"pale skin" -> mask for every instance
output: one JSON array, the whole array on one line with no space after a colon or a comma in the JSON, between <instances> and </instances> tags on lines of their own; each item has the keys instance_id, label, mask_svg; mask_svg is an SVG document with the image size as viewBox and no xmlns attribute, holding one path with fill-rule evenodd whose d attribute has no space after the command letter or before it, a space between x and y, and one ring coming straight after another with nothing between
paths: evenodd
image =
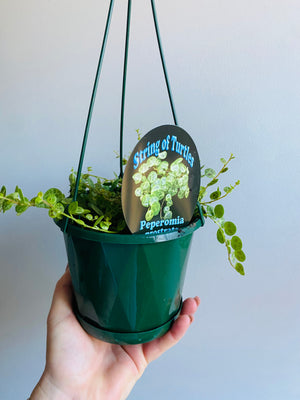
<instances>
[{"instance_id":1,"label":"pale skin","mask_svg":"<svg viewBox=\"0 0 300 400\"><path fill-rule=\"evenodd\" d=\"M51 306L47 321L47 341L46 364L45 369L39 382L33 391L30 400L125 400L137 381L142 375L147 365L177 343L185 334L193 320L200 301L199 297L185 299L181 313L172 326L171 330L162 337L148 343L142 344L121 346L100 341L87 334L81 327L72 311L73 295L70 273L68 267L65 273L58 282L55 289Z\"/></svg>"}]
</instances>

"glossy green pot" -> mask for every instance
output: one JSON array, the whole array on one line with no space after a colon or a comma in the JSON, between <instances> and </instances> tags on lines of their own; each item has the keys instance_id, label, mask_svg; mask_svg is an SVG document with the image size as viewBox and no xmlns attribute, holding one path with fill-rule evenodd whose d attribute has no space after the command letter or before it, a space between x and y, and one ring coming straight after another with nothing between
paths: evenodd
<instances>
[{"instance_id":1,"label":"glossy green pot","mask_svg":"<svg viewBox=\"0 0 300 400\"><path fill-rule=\"evenodd\" d=\"M100 233L69 224L64 236L68 259L76 301L76 315L84 329L90 334L107 342L119 344L134 344L148 342L166 333L174 320L180 312L182 303L182 291L192 236L194 231L204 224L202 218L184 228L169 233L153 235L135 234L118 234ZM62 221L56 221L62 230L64 225Z\"/></svg>"}]
</instances>

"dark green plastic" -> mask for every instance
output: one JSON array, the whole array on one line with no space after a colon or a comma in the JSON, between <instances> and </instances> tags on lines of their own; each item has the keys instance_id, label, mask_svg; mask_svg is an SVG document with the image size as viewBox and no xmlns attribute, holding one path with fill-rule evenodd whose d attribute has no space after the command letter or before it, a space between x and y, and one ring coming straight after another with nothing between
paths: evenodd
<instances>
[{"instance_id":1,"label":"dark green plastic","mask_svg":"<svg viewBox=\"0 0 300 400\"><path fill-rule=\"evenodd\" d=\"M193 232L204 224L202 218L186 227L169 233L154 235L110 234L95 232L70 224L64 236L76 301L76 312L78 319L85 330L90 334L107 342L119 344L134 344L147 342L161 336L167 332L180 311L182 303L182 291L191 241ZM55 221L63 231L64 221Z\"/></svg>"}]
</instances>

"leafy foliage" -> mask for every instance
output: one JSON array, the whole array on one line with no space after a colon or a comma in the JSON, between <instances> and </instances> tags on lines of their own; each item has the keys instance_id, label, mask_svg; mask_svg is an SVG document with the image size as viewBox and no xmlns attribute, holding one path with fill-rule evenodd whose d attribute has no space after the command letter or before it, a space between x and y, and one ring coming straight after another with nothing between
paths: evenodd
<instances>
[{"instance_id":1,"label":"leafy foliage","mask_svg":"<svg viewBox=\"0 0 300 400\"><path fill-rule=\"evenodd\" d=\"M246 261L246 256L242 248L243 245L240 237L235 235L237 230L236 226L233 222L224 220L224 208L222 204L218 204L214 207L212 207L213 202L218 202L228 196L240 183L238 180L234 185L223 187L223 193L219 186L217 190L213 190L209 195L208 191L213 186L217 184L221 175L222 174L228 171L228 165L235 157L231 154L228 160L221 158L222 165L218 173L214 170L210 168L204 170L202 177L210 179L206 186L201 186L198 200L202 207L203 214L205 218L209 218L218 226L217 233L217 238L218 242L225 245L227 250L228 258L230 265L243 276L245 274L242 262ZM206 201L204 200L208 195L210 200Z\"/></svg>"},{"instance_id":2,"label":"leafy foliage","mask_svg":"<svg viewBox=\"0 0 300 400\"><path fill-rule=\"evenodd\" d=\"M69 177L70 187L70 193L68 198L57 188L51 188L44 193L40 192L35 197L30 200L23 196L21 189L16 187L15 192L7 195L4 185L0 192L0 211L4 213L14 206L18 216L31 207L46 208L50 217L57 219L67 218L81 226L98 231L116 233L126 231L127 227L124 219L121 204L121 179L117 178L113 180L109 180L92 175L89 173L82 175L79 184L77 200L73 202L76 178L77 177L73 169Z\"/></svg>"},{"instance_id":3,"label":"leafy foliage","mask_svg":"<svg viewBox=\"0 0 300 400\"><path fill-rule=\"evenodd\" d=\"M85 228L101 232L114 233L129 233L123 214L121 202L121 191L122 179L116 176L109 180L92 174L92 169L88 168L87 173L81 175L76 201L73 201L75 192L76 173L73 169L69 177L70 189L68 198L58 188L51 188L44 193L40 192L30 200L24 196L22 190L17 186L14 192L8 194L6 189L3 185L0 192L0 213L5 212L14 207L17 215L22 215L29 207L46 208L50 217L59 220L65 218ZM228 196L240 183L239 181L230 186L225 186L222 191L219 186L214 189L220 178L228 169L228 164L235 158L231 154L228 160L221 158L222 165L218 173L212 168L205 169L202 178L208 179L208 183L200 188L198 200L202 208L204 217L212 220L217 226L217 238L218 242L225 245L230 265L241 275L245 275L243 263L247 259L243 249L242 240L236 234L237 228L233 222L225 220L223 204L218 203L214 207L213 203L218 202ZM170 187L161 194L157 193L159 201L164 199L165 207L170 207L172 198L176 193L180 198L181 194L186 197L188 193L184 181L186 172L182 169L180 161L169 170L169 166L164 169L164 160L160 159L159 179L165 178L163 171L169 171L168 176L176 174L175 168L179 168L176 178L177 184L182 177L183 183L174 187L170 195ZM142 180L146 171L139 171L141 176L134 177L135 183L140 185L137 189L140 199L147 194L142 187L146 180L158 178L158 171L155 176ZM162 210L160 202L156 210L154 206L155 202L150 203L150 198L147 207L155 213ZM167 217L169 209L164 208L164 217ZM193 215L197 219L198 207Z\"/></svg>"}]
</instances>

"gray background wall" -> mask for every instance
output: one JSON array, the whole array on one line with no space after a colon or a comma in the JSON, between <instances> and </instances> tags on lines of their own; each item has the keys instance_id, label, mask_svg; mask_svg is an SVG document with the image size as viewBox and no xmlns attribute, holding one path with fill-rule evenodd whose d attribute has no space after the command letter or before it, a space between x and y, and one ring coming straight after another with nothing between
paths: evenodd
<instances>
[{"instance_id":1,"label":"gray background wall","mask_svg":"<svg viewBox=\"0 0 300 400\"><path fill-rule=\"evenodd\" d=\"M225 249L215 241L215 228L209 223L195 234L184 291L185 297L198 294L202 300L196 321L180 344L151 365L130 395L129 399L250 400L300 400L299 369L300 365L299 278L299 166L300 144L299 138L300 5L298 0L259 0L197 1L157 0L157 10L168 69L180 124L193 136L204 165L218 167L219 158L234 153L236 157L224 184L240 179L241 185L224 204L227 217L236 222L247 252L246 277L241 277L227 265ZM52 186L68 191L67 175L72 167L76 168L86 116L109 1L82 1L0 0L0 185L4 184L12 191L17 183L29 197ZM25 399L36 383L44 366L46 319L55 283L65 269L66 257L61 234L43 211L32 210L17 219L13 212L0 216L0 398L6 400ZM125 127L125 153L129 154L136 141L135 128L145 133L159 124L172 122L155 40L149 1L133 1L132 30L129 59ZM86 161L99 175L111 177L113 171L118 172L118 162L113 151L118 149L121 78L126 6L125 1L117 1L92 126Z\"/></svg>"}]
</instances>

